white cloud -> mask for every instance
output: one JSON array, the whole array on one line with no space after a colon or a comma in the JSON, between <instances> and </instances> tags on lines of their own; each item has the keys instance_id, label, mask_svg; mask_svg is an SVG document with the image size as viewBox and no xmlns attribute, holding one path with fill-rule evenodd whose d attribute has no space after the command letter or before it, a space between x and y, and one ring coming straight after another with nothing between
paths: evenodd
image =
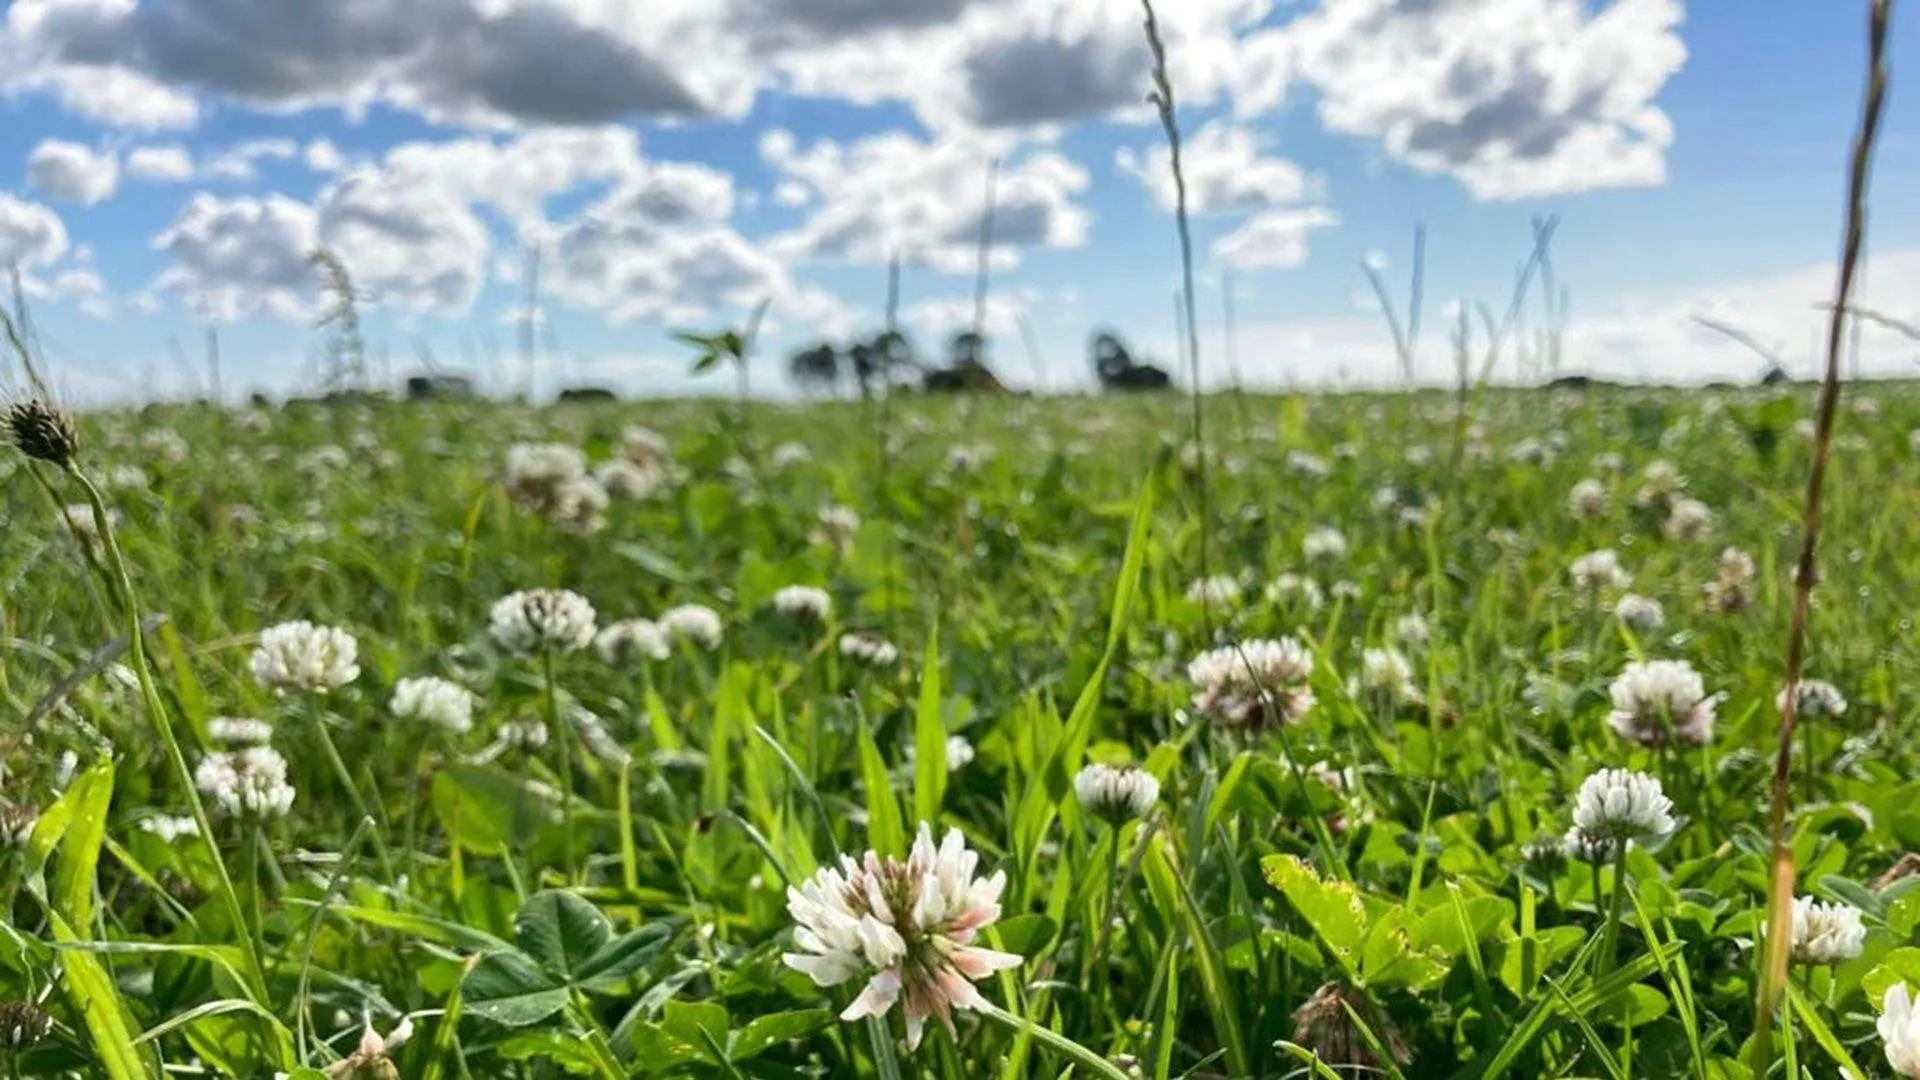
<instances>
[{"instance_id":1,"label":"white cloud","mask_svg":"<svg viewBox=\"0 0 1920 1080\"><path fill-rule=\"evenodd\" d=\"M1182 167L1188 186L1189 210L1196 214L1224 214L1266 209L1306 201L1317 201L1322 195L1322 182L1291 161L1266 154L1262 139L1246 128L1217 121L1208 124L1182 143ZM1178 205L1168 149L1162 142L1143 153L1124 147L1115 156L1118 166L1148 187L1161 209L1171 211Z\"/></svg>"},{"instance_id":2,"label":"white cloud","mask_svg":"<svg viewBox=\"0 0 1920 1080\"><path fill-rule=\"evenodd\" d=\"M28 269L53 263L67 252L68 236L61 218L47 207L20 199L0 190L0 267L19 267Z\"/></svg>"},{"instance_id":3,"label":"white cloud","mask_svg":"<svg viewBox=\"0 0 1920 1080\"><path fill-rule=\"evenodd\" d=\"M343 154L332 141L324 138L319 138L308 142L303 152L303 161L310 170L326 174L338 173L345 169L346 163Z\"/></svg>"},{"instance_id":4,"label":"white cloud","mask_svg":"<svg viewBox=\"0 0 1920 1080\"><path fill-rule=\"evenodd\" d=\"M246 141L235 145L211 157L205 162L202 172L203 179L245 183L250 183L259 179L258 163L262 161L285 161L294 159L299 153L299 145L288 138L269 138Z\"/></svg>"},{"instance_id":5,"label":"white cloud","mask_svg":"<svg viewBox=\"0 0 1920 1080\"><path fill-rule=\"evenodd\" d=\"M928 142L900 132L881 134L847 144L824 139L801 149L789 133L777 130L762 139L761 155L784 179L807 193L814 207L797 229L772 241L775 249L797 258L883 263L895 256L949 273L971 272L976 265L990 163L1009 148L1001 141L954 135ZM1090 217L1075 199L1089 186L1087 171L1060 154L1046 149L1017 156L1000 167L995 183L993 263L1000 268L1017 267L1022 250L1035 247L1072 248L1086 243Z\"/></svg>"},{"instance_id":6,"label":"white cloud","mask_svg":"<svg viewBox=\"0 0 1920 1080\"><path fill-rule=\"evenodd\" d=\"M27 169L28 182L36 189L50 197L91 205L109 198L117 188L119 171L116 155L111 151L96 151L82 144L48 138L40 143L29 155Z\"/></svg>"},{"instance_id":7,"label":"white cloud","mask_svg":"<svg viewBox=\"0 0 1920 1080\"><path fill-rule=\"evenodd\" d=\"M455 190L469 200L493 206L522 227L540 218L547 200L589 184L638 181L653 167L642 159L638 137L629 129L608 127L595 129L552 129L532 131L506 141L477 136L437 142L417 141L398 145L386 153L382 167L397 175Z\"/></svg>"},{"instance_id":8,"label":"white cloud","mask_svg":"<svg viewBox=\"0 0 1920 1080\"><path fill-rule=\"evenodd\" d=\"M318 203L317 242L340 257L354 277L356 285L371 290L376 301L417 310L457 314L467 311L483 282L490 237L465 200L441 186L408 182L407 178L367 170L347 176L323 193Z\"/></svg>"},{"instance_id":9,"label":"white cloud","mask_svg":"<svg viewBox=\"0 0 1920 1080\"><path fill-rule=\"evenodd\" d=\"M126 173L130 178L160 183L177 183L191 180L195 173L194 163L188 149L178 144L140 146L129 153L126 162Z\"/></svg>"},{"instance_id":10,"label":"white cloud","mask_svg":"<svg viewBox=\"0 0 1920 1080\"><path fill-rule=\"evenodd\" d=\"M1389 155L1420 170L1453 175L1480 199L1522 199L1598 188L1654 185L1665 181L1665 151L1674 137L1670 121L1653 100L1687 57L1676 29L1683 15L1680 0L1618 0L1591 14L1584 0L1323 0L1321 8L1282 29L1302 77L1318 90L1320 120L1334 130L1378 139Z\"/></svg>"},{"instance_id":11,"label":"white cloud","mask_svg":"<svg viewBox=\"0 0 1920 1080\"><path fill-rule=\"evenodd\" d=\"M951 335L974 329L977 316L975 299L971 295L929 298L909 305L903 312L903 324L935 335L934 339L924 343L922 347L934 350L937 356ZM984 331L988 338L1018 347L1020 320L1032 306L1033 298L1025 294L999 294L989 296L985 312ZM999 363L1004 364L1007 358L1002 356Z\"/></svg>"},{"instance_id":12,"label":"white cloud","mask_svg":"<svg viewBox=\"0 0 1920 1080\"><path fill-rule=\"evenodd\" d=\"M202 192L194 196L152 245L173 261L155 282L156 288L177 293L192 309L205 317L226 320L258 314L294 320L305 318L311 303L313 276L308 260L317 243L316 215L309 206L282 196L223 199Z\"/></svg>"},{"instance_id":13,"label":"white cloud","mask_svg":"<svg viewBox=\"0 0 1920 1080\"><path fill-rule=\"evenodd\" d=\"M1304 263L1308 253L1307 242L1312 232L1339 224L1339 215L1323 207L1270 210L1255 215L1235 230L1217 239L1210 250L1216 259L1238 268L1292 268Z\"/></svg>"}]
</instances>

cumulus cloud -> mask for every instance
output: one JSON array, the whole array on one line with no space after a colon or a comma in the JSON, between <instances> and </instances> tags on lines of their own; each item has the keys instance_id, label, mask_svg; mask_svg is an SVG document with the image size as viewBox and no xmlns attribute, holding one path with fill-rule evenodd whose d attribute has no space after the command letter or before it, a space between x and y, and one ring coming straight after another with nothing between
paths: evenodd
<instances>
[{"instance_id":1,"label":"cumulus cloud","mask_svg":"<svg viewBox=\"0 0 1920 1080\"><path fill-rule=\"evenodd\" d=\"M288 138L267 138L246 141L230 147L208 159L202 170L204 179L243 183L250 183L259 180L258 163L264 161L286 161L294 159L299 152L298 144Z\"/></svg>"},{"instance_id":2,"label":"cumulus cloud","mask_svg":"<svg viewBox=\"0 0 1920 1080\"><path fill-rule=\"evenodd\" d=\"M1182 164L1188 187L1189 211L1198 214L1239 213L1319 199L1323 183L1287 159L1268 155L1262 140L1250 130L1220 121L1205 125L1183 144ZM1177 202L1168 148L1162 143L1144 152L1122 147L1116 158L1119 168L1143 182L1163 210L1173 211Z\"/></svg>"},{"instance_id":3,"label":"cumulus cloud","mask_svg":"<svg viewBox=\"0 0 1920 1080\"><path fill-rule=\"evenodd\" d=\"M117 157L112 151L97 151L79 143L49 139L36 146L27 159L28 184L49 197L91 205L109 198L117 188L119 173Z\"/></svg>"},{"instance_id":4,"label":"cumulus cloud","mask_svg":"<svg viewBox=\"0 0 1920 1080\"><path fill-rule=\"evenodd\" d=\"M1340 219L1336 213L1321 206L1264 211L1253 216L1238 228L1216 240L1211 247L1213 257L1236 268L1290 268L1305 262L1308 252L1307 240L1314 231L1338 225Z\"/></svg>"},{"instance_id":5,"label":"cumulus cloud","mask_svg":"<svg viewBox=\"0 0 1920 1080\"><path fill-rule=\"evenodd\" d=\"M631 115L688 116L708 114L719 104L684 84L664 58L671 31L698 5L676 3L611 5L575 0L356 0L350 3L263 4L253 0L175 0L137 5L116 0L21 0L9 9L1 53L12 61L14 86L51 88L98 120L146 126L191 123L197 114L195 95L209 95L272 111L332 106L356 112L374 103L394 104L435 118L482 123L599 123ZM126 84L108 100L82 98L89 78ZM136 91L158 88L165 105L142 104Z\"/></svg>"},{"instance_id":6,"label":"cumulus cloud","mask_svg":"<svg viewBox=\"0 0 1920 1080\"><path fill-rule=\"evenodd\" d=\"M129 152L126 162L126 174L133 179L162 183L177 183L191 180L196 173L191 153L183 146L176 144L163 144L138 147Z\"/></svg>"},{"instance_id":7,"label":"cumulus cloud","mask_svg":"<svg viewBox=\"0 0 1920 1080\"><path fill-rule=\"evenodd\" d=\"M14 266L28 269L53 263L68 251L68 235L60 217L47 207L17 198L0 190L0 267Z\"/></svg>"},{"instance_id":8,"label":"cumulus cloud","mask_svg":"<svg viewBox=\"0 0 1920 1080\"><path fill-rule=\"evenodd\" d=\"M371 290L377 302L396 304L414 310L458 314L468 309L483 282L486 258L491 243L488 233L464 200L449 191L432 185L415 184L389 174L369 171L349 175L321 195L317 217L317 242L343 259L359 285Z\"/></svg>"},{"instance_id":9,"label":"cumulus cloud","mask_svg":"<svg viewBox=\"0 0 1920 1080\"><path fill-rule=\"evenodd\" d=\"M1593 13L1582 0L1323 0L1322 8L1284 27L1302 77L1319 91L1319 118L1331 129L1377 139L1390 156L1421 170L1455 176L1479 199L1522 199L1598 188L1657 185L1665 179L1665 152L1674 137L1670 120L1653 101L1687 56L1677 31L1683 13L1679 0L1616 0Z\"/></svg>"},{"instance_id":10,"label":"cumulus cloud","mask_svg":"<svg viewBox=\"0 0 1920 1080\"><path fill-rule=\"evenodd\" d=\"M316 215L309 206L283 196L224 199L200 192L195 195L153 243L154 249L168 256L172 264L158 276L155 287L173 292L203 317L226 320L260 314L289 319L305 318L311 302L313 276L307 260L317 245Z\"/></svg>"},{"instance_id":11,"label":"cumulus cloud","mask_svg":"<svg viewBox=\"0 0 1920 1080\"><path fill-rule=\"evenodd\" d=\"M928 141L902 133L888 133L847 143L824 139L802 148L790 134L778 130L762 139L761 154L812 208L799 228L772 241L775 249L799 258L884 264L895 255L949 273L971 272L976 264L979 240L988 204L987 185L990 164L1008 148L1002 142L957 136ZM1039 247L1072 248L1086 243L1090 217L1076 200L1089 184L1088 172L1058 152L1043 149L1015 157L1001 165L994 180L992 258L996 267L1017 267L1022 250Z\"/></svg>"},{"instance_id":12,"label":"cumulus cloud","mask_svg":"<svg viewBox=\"0 0 1920 1080\"><path fill-rule=\"evenodd\" d=\"M447 187L471 201L489 204L523 227L539 217L549 199L589 184L607 184L623 180L640 181L650 168L674 168L670 166L653 166L643 160L638 137L628 128L534 130L507 141L482 137L403 143L386 152L383 169L412 181ZM637 183L635 187L659 191L673 182L658 184ZM710 196L716 180L702 181Z\"/></svg>"}]
</instances>

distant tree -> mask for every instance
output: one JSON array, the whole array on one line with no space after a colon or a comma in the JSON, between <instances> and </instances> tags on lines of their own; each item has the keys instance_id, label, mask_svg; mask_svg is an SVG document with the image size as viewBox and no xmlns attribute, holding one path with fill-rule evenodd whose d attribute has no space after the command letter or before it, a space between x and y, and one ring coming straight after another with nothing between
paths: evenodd
<instances>
[{"instance_id":1,"label":"distant tree","mask_svg":"<svg viewBox=\"0 0 1920 1080\"><path fill-rule=\"evenodd\" d=\"M837 389L841 373L841 353L832 343L822 341L809 348L794 353L789 359L789 373L794 382L804 389L824 391L830 393Z\"/></svg>"},{"instance_id":2,"label":"distant tree","mask_svg":"<svg viewBox=\"0 0 1920 1080\"><path fill-rule=\"evenodd\" d=\"M1120 391L1155 390L1167 388L1172 380L1166 371L1157 366L1137 361L1117 334L1106 330L1094 335L1089 344L1089 351L1096 374L1104 389Z\"/></svg>"}]
</instances>

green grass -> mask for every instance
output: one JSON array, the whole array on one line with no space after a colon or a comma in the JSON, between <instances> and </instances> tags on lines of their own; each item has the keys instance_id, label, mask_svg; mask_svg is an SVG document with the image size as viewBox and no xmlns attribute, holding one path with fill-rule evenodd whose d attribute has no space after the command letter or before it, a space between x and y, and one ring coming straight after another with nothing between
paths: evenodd
<instances>
[{"instance_id":1,"label":"green grass","mask_svg":"<svg viewBox=\"0 0 1920 1080\"><path fill-rule=\"evenodd\" d=\"M1189 406L1179 399L895 400L883 464L877 409L680 403L542 410L494 404L297 408L249 417L187 406L83 417L81 467L103 484L140 604L166 619L144 639L157 701L142 694L126 653L95 654L126 634L120 596L15 452L2 459L0 807L33 830L0 850L0 1002L26 1001L55 1022L48 1036L0 1056L0 1076L341 1075L364 1025L416 1028L391 1059L400 1077L1042 1077L1099 1075L1086 1053L1151 1077L1350 1076L1357 1056L1388 1077L1743 1077L1766 896L1765 797L1809 442L1794 429L1812 401L1793 392L1487 392L1462 428L1446 395L1249 397L1210 403L1209 521L1190 485ZM1920 982L1920 891L1867 884L1920 842L1916 706L1920 393L1891 383L1853 391L1880 407L1841 418L1807 668L1842 689L1848 713L1808 725L1791 825L1804 892L1859 906L1869 931L1859 958L1796 970L1773 1075L1890 1077L1872 1020L1888 985ZM903 851L921 820L956 829L1008 883L989 943L1027 961L979 986L1008 1016L967 1015L908 1054L891 1027L838 1022L860 982L823 991L779 961L794 945L783 892L845 852ZM701 602L725 617L724 643L618 668L590 649L556 658L551 703L540 659L506 656L486 633L494 600L536 586L577 590L607 623ZM583 537L515 507L500 483L511 443L562 441L603 462L635 422L667 436L682 480L648 501L613 501L603 530ZM268 719L299 795L284 820L210 819L235 902L204 845L148 827L190 811L157 724L198 763L219 715ZM1207 613L1222 641L1293 635L1313 647L1315 708L1280 731L1237 731L1193 713L1186 661L1208 647ZM1628 851L1623 895L1611 869L1522 855L1565 831L1581 780L1615 765L1659 776L1682 824L1663 845ZM1661 752L1624 742L1606 726L1608 682L1634 658L1686 659L1723 698L1708 746ZM276 696L248 671L254 635L292 618L342 627L359 640L361 675L319 703L349 776L336 776L302 695ZM1076 805L1072 776L1091 760L1142 764L1163 786L1151 818L1111 831ZM452 678L477 694L473 732L454 738L390 716L392 685L420 674ZM1665 626L1634 633L1568 582L1570 562L1612 547ZM1632 496L1653 460L1670 461L1715 516L1706 539L1674 540ZM1368 647L1401 648L1422 702L1397 706L1348 690ZM1759 569L1749 609L1712 611L1702 594L1728 545L1750 552ZM503 746L502 725L547 717L587 709L611 737ZM826 625L793 625L768 606L791 583L827 588L835 605ZM1188 597L1204 533L1211 572L1240 577L1245 598L1204 612ZM863 523L845 552L811 540L826 504L854 507ZM889 639L899 659L879 669L840 654L839 635L857 629ZM1268 603L1264 584L1289 571L1315 580L1326 604ZM1589 475L1607 482L1607 510L1590 521L1570 513L1567 493ZM1346 555L1311 564L1301 542L1318 525L1345 533ZM951 774L936 766L947 735L966 737L976 756ZM69 477L43 471L60 503L85 499ZM1429 626L1424 645L1394 640L1408 614ZM1387 486L1421 521L1376 503ZM151 433L185 442L175 461Z\"/></svg>"}]
</instances>

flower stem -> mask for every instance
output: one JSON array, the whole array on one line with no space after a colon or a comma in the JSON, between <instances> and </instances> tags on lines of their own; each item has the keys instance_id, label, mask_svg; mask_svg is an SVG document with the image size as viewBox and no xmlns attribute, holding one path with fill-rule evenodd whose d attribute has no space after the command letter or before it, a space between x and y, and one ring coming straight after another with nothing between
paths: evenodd
<instances>
[{"instance_id":1,"label":"flower stem","mask_svg":"<svg viewBox=\"0 0 1920 1080\"><path fill-rule=\"evenodd\" d=\"M558 769L563 827L564 871L569 882L575 878L575 843L573 809L571 734L569 725L562 723L558 710L553 651L549 648L542 651L542 668L544 688L544 703L549 728L557 744L559 760Z\"/></svg>"},{"instance_id":2,"label":"flower stem","mask_svg":"<svg viewBox=\"0 0 1920 1080\"><path fill-rule=\"evenodd\" d=\"M1597 967L1596 977L1604 976L1612 970L1615 964L1618 940L1618 931L1622 916L1627 887L1626 870L1626 860L1629 843L1623 839L1616 842L1617 846L1614 862L1614 879L1609 912L1600 953L1596 961Z\"/></svg>"},{"instance_id":3,"label":"flower stem","mask_svg":"<svg viewBox=\"0 0 1920 1080\"><path fill-rule=\"evenodd\" d=\"M328 732L322 703L317 695L309 698L308 719L317 734L329 762L346 793L358 821L373 821L370 833L383 876L389 885L396 880L390 854L377 818L373 818L347 766Z\"/></svg>"},{"instance_id":4,"label":"flower stem","mask_svg":"<svg viewBox=\"0 0 1920 1080\"><path fill-rule=\"evenodd\" d=\"M1107 1080L1128 1080L1127 1074L1110 1061L1085 1047L1047 1028L989 1003L977 1010L982 1017L1014 1032L1026 1034L1046 1048L1085 1070L1089 1076L1103 1077Z\"/></svg>"},{"instance_id":5,"label":"flower stem","mask_svg":"<svg viewBox=\"0 0 1920 1080\"><path fill-rule=\"evenodd\" d=\"M216 888L231 925L240 929L248 926L244 910L223 858L193 776L171 722L170 713L154 682L144 642L141 612L136 594L101 492L77 465L69 463L66 472L84 491L95 516L124 611L129 639L130 659L151 723L159 734L176 779L184 793L201 841L207 845L216 877ZM249 991L259 1003L267 1000L264 970L251 933L238 934Z\"/></svg>"}]
</instances>

